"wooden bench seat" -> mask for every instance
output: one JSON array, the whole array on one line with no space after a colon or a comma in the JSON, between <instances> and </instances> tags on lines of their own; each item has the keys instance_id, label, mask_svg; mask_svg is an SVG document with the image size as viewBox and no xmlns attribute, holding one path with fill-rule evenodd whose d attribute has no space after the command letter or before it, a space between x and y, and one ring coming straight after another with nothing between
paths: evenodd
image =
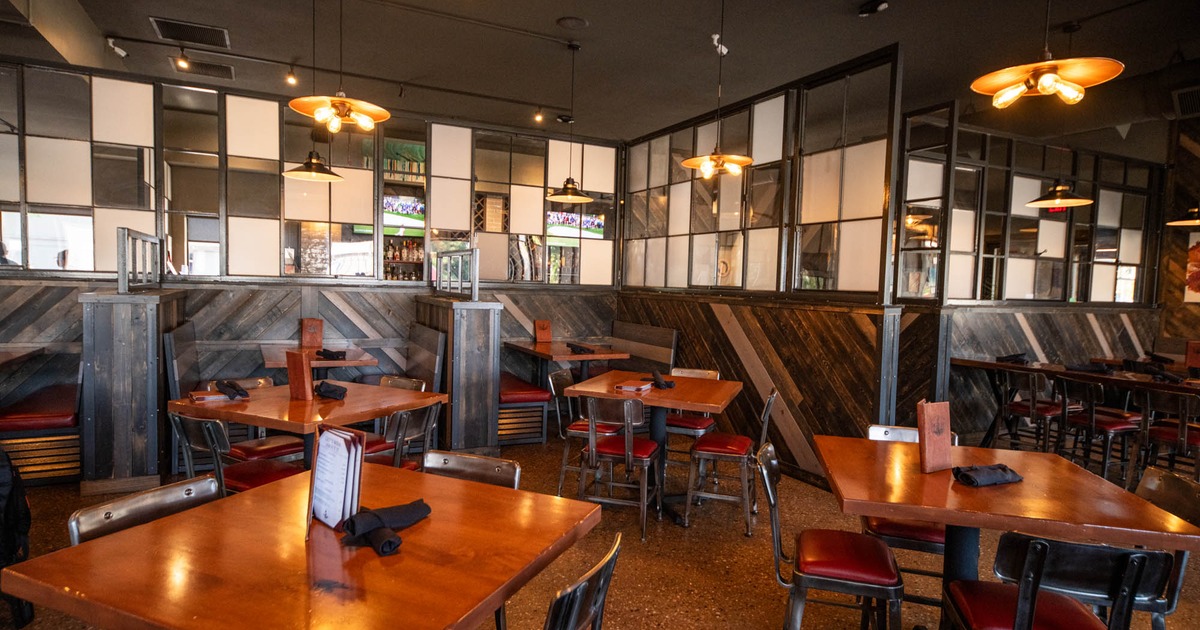
<instances>
[{"instance_id":1,"label":"wooden bench seat","mask_svg":"<svg viewBox=\"0 0 1200 630\"><path fill-rule=\"evenodd\" d=\"M80 477L80 443L78 413L78 386L72 383L47 386L35 391L11 405L0 410L0 447L6 451L28 485L77 481Z\"/></svg>"},{"instance_id":2,"label":"wooden bench seat","mask_svg":"<svg viewBox=\"0 0 1200 630\"><path fill-rule=\"evenodd\" d=\"M498 444L503 445L534 443L543 443L545 439L545 432L548 404L552 399L552 394L548 391L507 372L501 372L500 376L498 426Z\"/></svg>"}]
</instances>

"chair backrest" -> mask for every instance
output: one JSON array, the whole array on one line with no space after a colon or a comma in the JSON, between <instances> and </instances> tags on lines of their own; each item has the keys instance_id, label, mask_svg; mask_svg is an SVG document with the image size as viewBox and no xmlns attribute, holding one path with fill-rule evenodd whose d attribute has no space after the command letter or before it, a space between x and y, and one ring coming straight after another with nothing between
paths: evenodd
<instances>
[{"instance_id":1,"label":"chair backrest","mask_svg":"<svg viewBox=\"0 0 1200 630\"><path fill-rule=\"evenodd\" d=\"M1005 392L1009 398L1016 397L1022 400L1034 403L1040 400L1050 400L1053 396L1053 390L1049 381L1043 373L1024 370L1015 369L1003 369L999 372ZM1036 407L1032 412L1036 413Z\"/></svg>"},{"instance_id":2,"label":"chair backrest","mask_svg":"<svg viewBox=\"0 0 1200 630\"><path fill-rule=\"evenodd\" d=\"M1103 385L1090 381L1056 374L1054 381L1058 394L1061 399L1062 410L1064 417L1067 411L1066 407L1069 403L1074 402L1081 404L1094 427L1095 419L1095 408L1104 404L1105 397Z\"/></svg>"},{"instance_id":3,"label":"chair backrest","mask_svg":"<svg viewBox=\"0 0 1200 630\"><path fill-rule=\"evenodd\" d=\"M611 548L601 561L574 583L558 592L550 605L544 626L545 630L582 630L586 628L601 628L606 597L620 549L621 534L618 533Z\"/></svg>"},{"instance_id":4,"label":"chair backrest","mask_svg":"<svg viewBox=\"0 0 1200 630\"><path fill-rule=\"evenodd\" d=\"M443 384L443 371L447 334L414 322L410 327L407 347L405 375L424 380L432 392L441 392Z\"/></svg>"},{"instance_id":5,"label":"chair backrest","mask_svg":"<svg viewBox=\"0 0 1200 630\"><path fill-rule=\"evenodd\" d=\"M193 452L211 453L216 478L220 486L222 496L226 495L223 473L223 456L231 450L226 426L220 420L194 418L173 413L168 414L174 432L183 447L185 469L189 478L195 478L195 468L193 458Z\"/></svg>"},{"instance_id":6,"label":"chair backrest","mask_svg":"<svg viewBox=\"0 0 1200 630\"><path fill-rule=\"evenodd\" d=\"M221 498L220 486L214 475L202 476L131 494L102 504L86 507L76 511L68 518L68 528L71 546L77 545L83 542L135 526Z\"/></svg>"},{"instance_id":7,"label":"chair backrest","mask_svg":"<svg viewBox=\"0 0 1200 630\"><path fill-rule=\"evenodd\" d=\"M1193 419L1200 415L1200 395L1194 394L1169 392L1148 387L1140 388L1139 402L1143 405L1143 412L1155 421L1168 417Z\"/></svg>"},{"instance_id":8,"label":"chair backrest","mask_svg":"<svg viewBox=\"0 0 1200 630\"><path fill-rule=\"evenodd\" d=\"M639 371L657 370L661 372L668 372L674 367L679 335L678 330L662 327L615 320L612 323L612 332L609 343L614 350L629 353L630 359L609 361L609 365L616 369Z\"/></svg>"},{"instance_id":9,"label":"chair backrest","mask_svg":"<svg viewBox=\"0 0 1200 630\"><path fill-rule=\"evenodd\" d=\"M869 440L914 443L919 443L920 434L916 427L891 426L887 425L870 425L868 429L868 436ZM951 432L951 441L952 445L958 445L959 437L957 433Z\"/></svg>"},{"instance_id":10,"label":"chair backrest","mask_svg":"<svg viewBox=\"0 0 1200 630\"><path fill-rule=\"evenodd\" d=\"M675 376L706 379L716 380L720 380L720 374L718 370L691 368L677 368L671 368L670 375Z\"/></svg>"},{"instance_id":11,"label":"chair backrest","mask_svg":"<svg viewBox=\"0 0 1200 630\"><path fill-rule=\"evenodd\" d=\"M569 367L548 373L549 390L554 397L564 396L563 390L575 384L573 376Z\"/></svg>"},{"instance_id":12,"label":"chair backrest","mask_svg":"<svg viewBox=\"0 0 1200 630\"><path fill-rule=\"evenodd\" d=\"M1020 588L1015 628L1031 628L1038 589L1065 594L1086 604L1110 608L1109 628L1128 628L1135 599L1154 599L1161 594L1168 580L1174 560L1169 552L1114 547L1061 541L1034 537L1014 532L1001 535L994 566L995 575L1005 581L1018 583Z\"/></svg>"},{"instance_id":13,"label":"chair backrest","mask_svg":"<svg viewBox=\"0 0 1200 630\"><path fill-rule=\"evenodd\" d=\"M403 376L389 375L383 375L380 379L379 385L385 387L390 387L420 392L425 392L427 389L427 382L421 379Z\"/></svg>"},{"instance_id":14,"label":"chair backrest","mask_svg":"<svg viewBox=\"0 0 1200 630\"><path fill-rule=\"evenodd\" d=\"M781 476L778 456L773 445L769 442L763 442L756 454L759 472L762 478L764 493L768 504L771 526L775 576L778 583L786 588L791 586L791 570L785 572L783 567L791 567L792 561L783 550L781 528L778 503L778 484Z\"/></svg>"},{"instance_id":15,"label":"chair backrest","mask_svg":"<svg viewBox=\"0 0 1200 630\"><path fill-rule=\"evenodd\" d=\"M645 423L644 405L640 399L628 398L609 398L585 397L586 416L588 420L589 430L587 455L591 458L590 464L595 467L596 441L596 422L603 422L624 425L623 435L625 443L625 464L627 468L632 468L634 432L634 427L639 427Z\"/></svg>"},{"instance_id":16,"label":"chair backrest","mask_svg":"<svg viewBox=\"0 0 1200 630\"><path fill-rule=\"evenodd\" d=\"M1200 483L1185 476L1156 467L1147 467L1136 489L1136 495L1200 528Z\"/></svg>"},{"instance_id":17,"label":"chair backrest","mask_svg":"<svg viewBox=\"0 0 1200 630\"><path fill-rule=\"evenodd\" d=\"M421 438L423 451L427 452L434 447L437 428L437 420L440 415L442 403L438 402L427 407L414 410L396 412L388 419L384 434L385 441L395 444L393 452L393 465L398 467L411 451L412 444Z\"/></svg>"},{"instance_id":18,"label":"chair backrest","mask_svg":"<svg viewBox=\"0 0 1200 630\"><path fill-rule=\"evenodd\" d=\"M778 390L773 387L765 402L760 417L761 428L760 433L760 438L757 444L762 445L767 443L768 429L772 410L778 395Z\"/></svg>"},{"instance_id":19,"label":"chair backrest","mask_svg":"<svg viewBox=\"0 0 1200 630\"><path fill-rule=\"evenodd\" d=\"M499 486L519 489L521 465L515 461L467 453L433 450L427 450L424 455L424 472L438 475L463 479Z\"/></svg>"},{"instance_id":20,"label":"chair backrest","mask_svg":"<svg viewBox=\"0 0 1200 630\"><path fill-rule=\"evenodd\" d=\"M273 387L274 383L272 377L254 377L234 379L218 379L221 380L227 380L235 382L243 388L248 390ZM205 382L202 389L205 391L217 391L217 380L211 380Z\"/></svg>"},{"instance_id":21,"label":"chair backrest","mask_svg":"<svg viewBox=\"0 0 1200 630\"><path fill-rule=\"evenodd\" d=\"M193 321L187 321L163 335L164 355L170 399L179 399L198 389L200 382L200 366L196 344L195 328Z\"/></svg>"}]
</instances>

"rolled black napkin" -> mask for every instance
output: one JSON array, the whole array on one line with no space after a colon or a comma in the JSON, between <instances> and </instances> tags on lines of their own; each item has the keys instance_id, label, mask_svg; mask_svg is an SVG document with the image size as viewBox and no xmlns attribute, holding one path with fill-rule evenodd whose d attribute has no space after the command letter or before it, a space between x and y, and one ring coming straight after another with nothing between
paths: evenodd
<instances>
[{"instance_id":1,"label":"rolled black napkin","mask_svg":"<svg viewBox=\"0 0 1200 630\"><path fill-rule=\"evenodd\" d=\"M1165 364L1174 364L1175 360L1171 358L1160 355L1153 353L1149 353L1147 356L1151 362L1167 365Z\"/></svg>"},{"instance_id":2,"label":"rolled black napkin","mask_svg":"<svg viewBox=\"0 0 1200 630\"><path fill-rule=\"evenodd\" d=\"M573 352L577 354L593 354L596 352L591 348L587 347L577 344L571 343L567 343L567 347Z\"/></svg>"},{"instance_id":3,"label":"rolled black napkin","mask_svg":"<svg viewBox=\"0 0 1200 630\"><path fill-rule=\"evenodd\" d=\"M363 509L343 523L342 527L348 534L342 538L342 544L346 546L371 546L381 556L395 554L402 542L396 531L407 528L426 517L430 512L430 508L421 498L408 504L375 510Z\"/></svg>"},{"instance_id":4,"label":"rolled black napkin","mask_svg":"<svg viewBox=\"0 0 1200 630\"><path fill-rule=\"evenodd\" d=\"M1004 464L995 464L987 466L977 466L953 467L952 472L954 478L957 482L974 487L988 486L1019 482L1024 478Z\"/></svg>"},{"instance_id":5,"label":"rolled black napkin","mask_svg":"<svg viewBox=\"0 0 1200 630\"><path fill-rule=\"evenodd\" d=\"M1156 369L1152 372L1154 380L1162 382L1175 383L1181 383L1185 380L1182 376L1157 368L1157 364L1154 364Z\"/></svg>"},{"instance_id":6,"label":"rolled black napkin","mask_svg":"<svg viewBox=\"0 0 1200 630\"><path fill-rule=\"evenodd\" d=\"M346 396L347 388L340 386L322 380L318 385L314 387L314 393L321 397L342 400Z\"/></svg>"},{"instance_id":7,"label":"rolled black napkin","mask_svg":"<svg viewBox=\"0 0 1200 630\"><path fill-rule=\"evenodd\" d=\"M1016 353L1008 355L997 356L995 360L998 363L1009 363L1023 365L1030 363L1025 353Z\"/></svg>"},{"instance_id":8,"label":"rolled black napkin","mask_svg":"<svg viewBox=\"0 0 1200 630\"><path fill-rule=\"evenodd\" d=\"M1112 367L1105 364L1097 363L1087 363L1085 364L1069 364L1064 367L1069 371L1103 374L1109 374L1113 371Z\"/></svg>"},{"instance_id":9,"label":"rolled black napkin","mask_svg":"<svg viewBox=\"0 0 1200 630\"><path fill-rule=\"evenodd\" d=\"M674 388L676 384L674 381L669 381L665 380L661 373L656 369L652 371L652 375L650 378L642 380L649 380L653 381L653 386L657 389L667 389Z\"/></svg>"},{"instance_id":10,"label":"rolled black napkin","mask_svg":"<svg viewBox=\"0 0 1200 630\"><path fill-rule=\"evenodd\" d=\"M229 400L234 400L240 397L248 397L246 390L236 383L228 380L219 380L215 382L215 386L219 392L226 395Z\"/></svg>"},{"instance_id":11,"label":"rolled black napkin","mask_svg":"<svg viewBox=\"0 0 1200 630\"><path fill-rule=\"evenodd\" d=\"M319 349L315 354L319 357L326 360L344 360L346 357L346 351L336 351L324 349Z\"/></svg>"}]
</instances>

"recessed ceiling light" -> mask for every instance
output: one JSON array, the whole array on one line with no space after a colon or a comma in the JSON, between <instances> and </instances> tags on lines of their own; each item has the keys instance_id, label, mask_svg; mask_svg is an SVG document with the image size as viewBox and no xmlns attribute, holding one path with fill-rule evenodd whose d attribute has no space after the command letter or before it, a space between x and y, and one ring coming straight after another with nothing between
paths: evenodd
<instances>
[{"instance_id":1,"label":"recessed ceiling light","mask_svg":"<svg viewBox=\"0 0 1200 630\"><path fill-rule=\"evenodd\" d=\"M584 18L572 16L565 16L556 20L556 24L564 29L573 30L580 30L588 27L590 24L588 20Z\"/></svg>"}]
</instances>

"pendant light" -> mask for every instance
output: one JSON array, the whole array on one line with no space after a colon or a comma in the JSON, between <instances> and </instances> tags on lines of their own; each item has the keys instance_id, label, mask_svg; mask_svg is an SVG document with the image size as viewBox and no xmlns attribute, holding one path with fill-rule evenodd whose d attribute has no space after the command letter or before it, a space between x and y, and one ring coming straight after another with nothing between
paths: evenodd
<instances>
[{"instance_id":1,"label":"pendant light","mask_svg":"<svg viewBox=\"0 0 1200 630\"><path fill-rule=\"evenodd\" d=\"M1049 212L1065 212L1068 207L1090 205L1094 203L1092 199L1079 195L1072 190L1070 185L1058 178L1046 193L1026 203L1026 207L1041 208L1047 208Z\"/></svg>"},{"instance_id":2,"label":"pendant light","mask_svg":"<svg viewBox=\"0 0 1200 630\"><path fill-rule=\"evenodd\" d=\"M316 141L310 132L310 138L312 142L312 147L305 161L300 166L284 171L283 176L287 178L311 181L332 182L341 181L343 178L329 168L316 150ZM313 0L312 13L312 48L313 84L312 89L315 93L317 73L315 56L316 38L316 0Z\"/></svg>"},{"instance_id":3,"label":"pendant light","mask_svg":"<svg viewBox=\"0 0 1200 630\"><path fill-rule=\"evenodd\" d=\"M729 51L723 43L725 4L722 0L720 18L720 32L712 36L714 46L718 55L718 78L716 119L717 129L715 146L710 154L697 156L684 160L681 164L684 168L698 169L704 179L711 179L715 174L726 173L735 176L740 175L744 167L752 164L752 157L722 153L720 148L723 56Z\"/></svg>"},{"instance_id":4,"label":"pendant light","mask_svg":"<svg viewBox=\"0 0 1200 630\"><path fill-rule=\"evenodd\" d=\"M1185 217L1168 222L1164 225L1176 227L1200 227L1200 207L1192 207L1186 211Z\"/></svg>"},{"instance_id":5,"label":"pendant light","mask_svg":"<svg viewBox=\"0 0 1200 630\"><path fill-rule=\"evenodd\" d=\"M1115 59L1100 57L1086 57L1055 60L1050 53L1048 43L1050 21L1050 0L1047 0L1044 45L1041 61L997 70L976 79L970 86L973 91L993 97L992 104L999 109L1006 108L1025 95L1056 95L1067 104L1077 104L1084 97L1085 89L1113 79L1123 71L1124 65Z\"/></svg>"},{"instance_id":6,"label":"pendant light","mask_svg":"<svg viewBox=\"0 0 1200 630\"><path fill-rule=\"evenodd\" d=\"M554 190L545 198L549 201L572 204L587 203L594 200L582 193L571 175L571 169L573 165L573 135L575 92L575 55L581 46L576 42L569 42L568 47L571 51L571 109L569 115L559 117L559 121L566 122L569 126L569 151L568 174L561 188Z\"/></svg>"},{"instance_id":7,"label":"pendant light","mask_svg":"<svg viewBox=\"0 0 1200 630\"><path fill-rule=\"evenodd\" d=\"M333 97L315 95L293 99L288 103L292 109L304 115L314 118L317 122L325 124L329 133L338 133L344 124L357 125L361 131L368 132L374 129L375 125L390 118L390 113L385 109L363 100L348 98L341 87L344 53L343 13L344 5L339 1L339 88Z\"/></svg>"}]
</instances>

